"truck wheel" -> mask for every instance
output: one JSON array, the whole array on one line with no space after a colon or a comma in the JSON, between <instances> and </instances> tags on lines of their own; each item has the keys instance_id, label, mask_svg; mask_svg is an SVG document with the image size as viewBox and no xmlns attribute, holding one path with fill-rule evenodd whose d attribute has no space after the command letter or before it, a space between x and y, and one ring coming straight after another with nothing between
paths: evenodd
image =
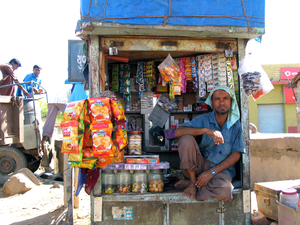
<instances>
[{"instance_id":1,"label":"truck wheel","mask_svg":"<svg viewBox=\"0 0 300 225\"><path fill-rule=\"evenodd\" d=\"M16 148L8 146L3 146L1 147L0 148L0 184L4 184L10 177L18 171L23 168L27 168L27 161L25 155L20 151Z\"/></svg>"}]
</instances>

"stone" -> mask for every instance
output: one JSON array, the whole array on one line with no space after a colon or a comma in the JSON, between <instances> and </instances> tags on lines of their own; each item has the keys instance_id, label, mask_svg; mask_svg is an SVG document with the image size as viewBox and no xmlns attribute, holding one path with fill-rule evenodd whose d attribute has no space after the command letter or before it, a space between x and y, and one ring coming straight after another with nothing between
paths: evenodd
<instances>
[{"instance_id":1,"label":"stone","mask_svg":"<svg viewBox=\"0 0 300 225\"><path fill-rule=\"evenodd\" d=\"M35 176L29 169L25 168L19 170L18 173L12 176L7 180L3 186L3 193L8 196L11 196L17 194L23 194L30 190L36 186L41 184L37 178Z\"/></svg>"}]
</instances>

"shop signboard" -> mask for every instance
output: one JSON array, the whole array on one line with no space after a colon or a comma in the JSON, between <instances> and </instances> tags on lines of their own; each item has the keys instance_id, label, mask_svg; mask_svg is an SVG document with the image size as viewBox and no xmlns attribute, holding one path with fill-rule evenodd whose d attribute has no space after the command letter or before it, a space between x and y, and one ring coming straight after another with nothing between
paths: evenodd
<instances>
[{"instance_id":1,"label":"shop signboard","mask_svg":"<svg viewBox=\"0 0 300 225\"><path fill-rule=\"evenodd\" d=\"M288 88L284 86L284 95L285 103L293 103L297 102L295 100L295 98L292 88Z\"/></svg>"},{"instance_id":2,"label":"shop signboard","mask_svg":"<svg viewBox=\"0 0 300 225\"><path fill-rule=\"evenodd\" d=\"M84 78L83 72L86 62L86 57L83 53L83 47L84 41L80 40L68 40L68 81L71 82L84 82L85 80L85 76Z\"/></svg>"},{"instance_id":3,"label":"shop signboard","mask_svg":"<svg viewBox=\"0 0 300 225\"><path fill-rule=\"evenodd\" d=\"M294 76L298 74L299 71L300 73L300 67L281 67L280 69L281 79L283 80L287 80L287 79L291 80Z\"/></svg>"}]
</instances>

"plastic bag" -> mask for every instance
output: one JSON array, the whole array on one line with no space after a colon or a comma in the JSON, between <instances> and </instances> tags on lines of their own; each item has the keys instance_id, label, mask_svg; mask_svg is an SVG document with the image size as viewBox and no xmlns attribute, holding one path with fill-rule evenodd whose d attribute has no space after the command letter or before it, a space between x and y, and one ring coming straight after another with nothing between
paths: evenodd
<instances>
[{"instance_id":1,"label":"plastic bag","mask_svg":"<svg viewBox=\"0 0 300 225\"><path fill-rule=\"evenodd\" d=\"M163 78L163 82L167 82L171 80L172 78L172 81L175 77L177 81L178 79L179 81L178 77L180 77L180 71L179 67L169 53L167 57L158 67L158 68Z\"/></svg>"},{"instance_id":2,"label":"plastic bag","mask_svg":"<svg viewBox=\"0 0 300 225\"><path fill-rule=\"evenodd\" d=\"M241 65L238 70L238 72L242 80L243 85L242 85L245 92L247 96L253 95L252 96L255 101L256 100L260 97L270 92L274 87L271 82L268 76L260 64L257 63L254 57L250 54L246 54L244 58L241 61L240 65Z\"/></svg>"}]
</instances>

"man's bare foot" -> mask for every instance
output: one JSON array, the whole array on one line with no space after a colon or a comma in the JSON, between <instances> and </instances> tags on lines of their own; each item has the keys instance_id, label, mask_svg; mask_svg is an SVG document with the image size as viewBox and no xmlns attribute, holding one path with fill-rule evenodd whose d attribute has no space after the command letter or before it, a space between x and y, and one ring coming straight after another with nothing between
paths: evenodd
<instances>
[{"instance_id":1,"label":"man's bare foot","mask_svg":"<svg viewBox=\"0 0 300 225\"><path fill-rule=\"evenodd\" d=\"M175 185L175 188L179 189L183 188L187 188L190 184L190 180L182 180L178 181Z\"/></svg>"},{"instance_id":2,"label":"man's bare foot","mask_svg":"<svg viewBox=\"0 0 300 225\"><path fill-rule=\"evenodd\" d=\"M196 194L197 189L194 183L191 182L189 186L184 190L183 194L191 199L195 199L194 198Z\"/></svg>"}]
</instances>

